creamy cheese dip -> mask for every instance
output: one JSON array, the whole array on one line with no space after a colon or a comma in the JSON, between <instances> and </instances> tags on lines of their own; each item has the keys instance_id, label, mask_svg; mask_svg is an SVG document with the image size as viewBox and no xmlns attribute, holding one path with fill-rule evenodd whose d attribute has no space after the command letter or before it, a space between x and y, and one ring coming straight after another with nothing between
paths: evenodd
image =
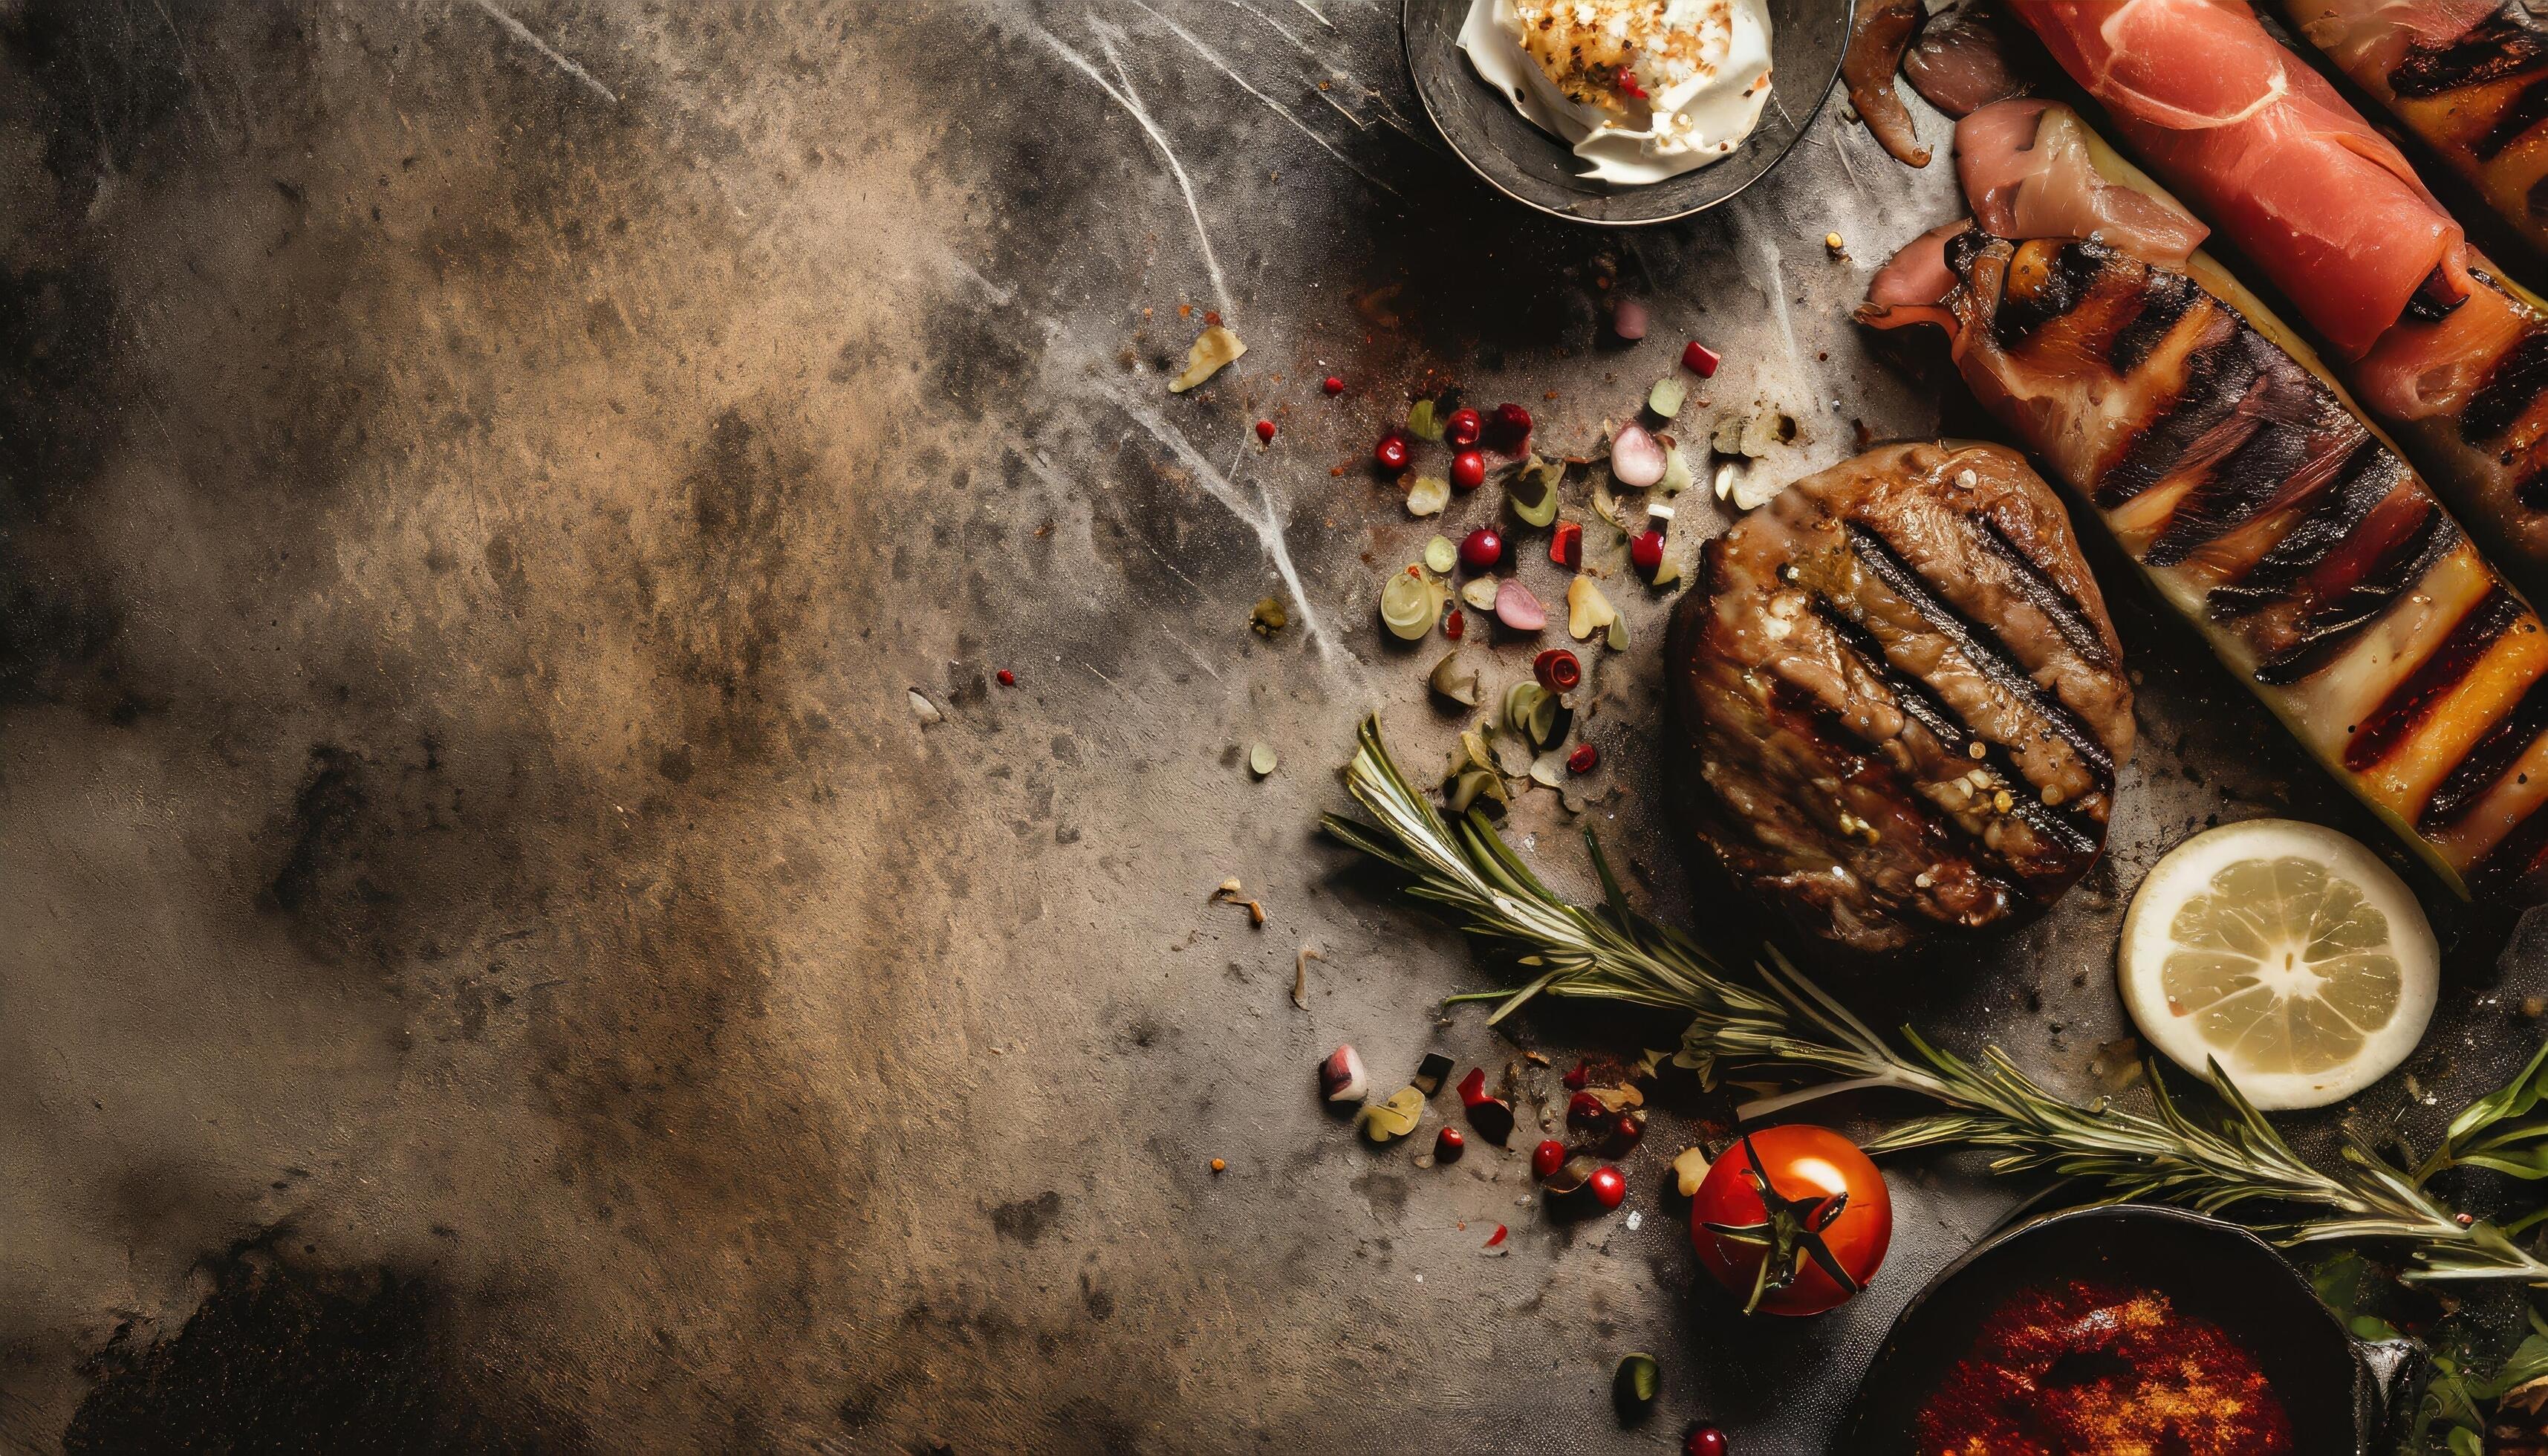
<instances>
[{"instance_id":1,"label":"creamy cheese dip","mask_svg":"<svg viewBox=\"0 0 2548 1456\"><path fill-rule=\"evenodd\" d=\"M1458 41L1480 74L1533 124L1564 141L1589 166L1583 175L1618 184L1650 184L1707 164L1731 152L1754 129L1771 90L1770 24L1763 0L1474 0Z\"/></svg>"}]
</instances>

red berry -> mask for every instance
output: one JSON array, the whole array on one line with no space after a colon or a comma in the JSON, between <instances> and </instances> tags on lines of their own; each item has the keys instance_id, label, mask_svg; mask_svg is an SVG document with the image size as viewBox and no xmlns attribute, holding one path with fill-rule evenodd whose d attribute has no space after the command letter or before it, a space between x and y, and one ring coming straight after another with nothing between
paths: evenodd
<instances>
[{"instance_id":1,"label":"red berry","mask_svg":"<svg viewBox=\"0 0 2548 1456\"><path fill-rule=\"evenodd\" d=\"M1437 1134L1434 1152L1437 1163L1445 1163L1458 1160L1465 1150L1465 1138L1456 1128L1442 1127Z\"/></svg>"},{"instance_id":2,"label":"red berry","mask_svg":"<svg viewBox=\"0 0 2548 1456\"><path fill-rule=\"evenodd\" d=\"M1463 408L1453 411L1444 423L1444 434L1446 441L1456 447L1465 448L1477 444L1482 435L1483 423L1480 413L1475 409Z\"/></svg>"},{"instance_id":3,"label":"red berry","mask_svg":"<svg viewBox=\"0 0 2548 1456\"><path fill-rule=\"evenodd\" d=\"M1582 527L1575 522L1561 521L1556 524L1550 543L1549 556L1553 563L1573 569L1580 568L1582 561Z\"/></svg>"},{"instance_id":4,"label":"red berry","mask_svg":"<svg viewBox=\"0 0 2548 1456\"><path fill-rule=\"evenodd\" d=\"M1564 693L1572 690L1582 682L1581 663L1572 652L1564 649L1549 649L1538 654L1533 663L1533 675L1541 686L1551 692ZM1568 1086L1578 1088L1584 1085L1581 1062L1577 1068L1566 1074Z\"/></svg>"},{"instance_id":5,"label":"red berry","mask_svg":"<svg viewBox=\"0 0 2548 1456\"><path fill-rule=\"evenodd\" d=\"M1580 1090L1586 1087L1589 1081L1589 1066L1580 1060L1563 1075L1563 1084L1570 1089Z\"/></svg>"},{"instance_id":6,"label":"red berry","mask_svg":"<svg viewBox=\"0 0 2548 1456\"><path fill-rule=\"evenodd\" d=\"M1649 529L1632 538L1630 545L1630 560L1638 571L1651 575L1660 567L1664 556L1665 536L1660 530Z\"/></svg>"},{"instance_id":7,"label":"red berry","mask_svg":"<svg viewBox=\"0 0 2548 1456\"><path fill-rule=\"evenodd\" d=\"M1592 1172L1586 1183L1592 1197L1605 1209L1616 1209L1624 1199L1626 1188L1624 1177L1616 1168L1605 1164Z\"/></svg>"},{"instance_id":8,"label":"red berry","mask_svg":"<svg viewBox=\"0 0 2548 1456\"><path fill-rule=\"evenodd\" d=\"M1340 377L1330 375L1323 380L1322 387L1323 391L1331 396L1340 394L1344 388L1344 383Z\"/></svg>"},{"instance_id":9,"label":"red berry","mask_svg":"<svg viewBox=\"0 0 2548 1456\"><path fill-rule=\"evenodd\" d=\"M1405 437L1393 432L1382 437L1374 447L1373 457L1377 465L1386 472L1395 473L1405 470L1409 462L1409 447Z\"/></svg>"},{"instance_id":10,"label":"red berry","mask_svg":"<svg viewBox=\"0 0 2548 1456\"><path fill-rule=\"evenodd\" d=\"M1255 423L1255 431L1261 442L1270 442L1276 434L1276 425L1269 419L1261 419Z\"/></svg>"},{"instance_id":11,"label":"red berry","mask_svg":"<svg viewBox=\"0 0 2548 1456\"><path fill-rule=\"evenodd\" d=\"M1577 774L1589 774L1599 762L1598 749L1591 742L1580 743L1568 758L1565 764L1570 773Z\"/></svg>"},{"instance_id":12,"label":"red berry","mask_svg":"<svg viewBox=\"0 0 2548 1456\"><path fill-rule=\"evenodd\" d=\"M1552 1177L1564 1166L1568 1150L1563 1142L1553 1139L1547 1139L1538 1143L1533 1152L1531 1163L1534 1174L1542 1180Z\"/></svg>"},{"instance_id":13,"label":"red berry","mask_svg":"<svg viewBox=\"0 0 2548 1456\"><path fill-rule=\"evenodd\" d=\"M1500 535L1492 528L1479 528L1469 533L1462 541L1459 550L1461 561L1474 571L1487 571L1499 564L1503 554L1503 544Z\"/></svg>"},{"instance_id":14,"label":"red berry","mask_svg":"<svg viewBox=\"0 0 2548 1456\"><path fill-rule=\"evenodd\" d=\"M1004 686L1014 686L1016 682L1015 674L1010 670L1002 669L997 672L996 677L999 683Z\"/></svg>"},{"instance_id":15,"label":"red berry","mask_svg":"<svg viewBox=\"0 0 2548 1456\"><path fill-rule=\"evenodd\" d=\"M1618 1116L1604 1143L1605 1155L1615 1157L1624 1156L1640 1141L1646 1130L1646 1124L1641 1116L1632 1112L1624 1112Z\"/></svg>"},{"instance_id":16,"label":"red berry","mask_svg":"<svg viewBox=\"0 0 2548 1456\"><path fill-rule=\"evenodd\" d=\"M1475 489L1483 483L1485 476L1485 463L1482 453L1475 449L1464 449L1454 456L1450 469L1450 480L1454 486L1464 491Z\"/></svg>"},{"instance_id":17,"label":"red berry","mask_svg":"<svg viewBox=\"0 0 2548 1456\"><path fill-rule=\"evenodd\" d=\"M1589 1091L1579 1091L1572 1096L1568 1104L1567 1119L1570 1126L1580 1130L1592 1130L1606 1127L1612 1115L1600 1098Z\"/></svg>"},{"instance_id":18,"label":"red berry","mask_svg":"<svg viewBox=\"0 0 2548 1456\"><path fill-rule=\"evenodd\" d=\"M1518 404L1505 403L1499 406L1495 414L1492 435L1497 446L1507 453L1518 454L1522 452L1533 427L1533 420L1528 410Z\"/></svg>"},{"instance_id":19,"label":"red berry","mask_svg":"<svg viewBox=\"0 0 2548 1456\"><path fill-rule=\"evenodd\" d=\"M1708 1422L1693 1423L1686 1434L1683 1447L1684 1456L1727 1456L1728 1446L1726 1437L1720 1427Z\"/></svg>"},{"instance_id":20,"label":"red berry","mask_svg":"<svg viewBox=\"0 0 2548 1456\"><path fill-rule=\"evenodd\" d=\"M1465 616L1455 608L1450 608L1446 612L1442 625L1442 629L1446 638L1455 641L1463 640L1465 632Z\"/></svg>"},{"instance_id":21,"label":"red berry","mask_svg":"<svg viewBox=\"0 0 2548 1456\"><path fill-rule=\"evenodd\" d=\"M1682 357L1683 365L1702 378L1711 378L1720 364L1720 356L1697 341L1693 340L1686 344Z\"/></svg>"}]
</instances>

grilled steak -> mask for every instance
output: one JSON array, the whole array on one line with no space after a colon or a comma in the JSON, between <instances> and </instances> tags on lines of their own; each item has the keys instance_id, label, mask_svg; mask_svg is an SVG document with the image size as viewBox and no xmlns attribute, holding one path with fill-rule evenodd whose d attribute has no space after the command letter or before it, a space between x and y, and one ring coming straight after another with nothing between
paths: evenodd
<instances>
[{"instance_id":1,"label":"grilled steak","mask_svg":"<svg viewBox=\"0 0 2548 1456\"><path fill-rule=\"evenodd\" d=\"M1938 322L1953 334L1956 364L1985 403L2089 502L2162 594L2208 636L2218 656L2340 780L2468 892L2533 898L2548 884L2548 638L2538 617L2475 550L2421 480L2311 367L2224 298L2235 286L2198 266L2192 277L2090 241L1996 239L1968 230L1944 244L1954 291L1936 308L1871 307L1861 316L1875 323Z\"/></svg>"},{"instance_id":2,"label":"grilled steak","mask_svg":"<svg viewBox=\"0 0 2548 1456\"><path fill-rule=\"evenodd\" d=\"M2022 920L2060 895L2101 854L2118 765L2129 756L2135 728L2118 640L2056 498L2016 454L1993 445L1882 447L1797 483L1705 549L1702 585L1676 608L1666 655L1676 728L1686 744L1696 831L1738 880L1778 900L1802 928L1863 952L1896 949L1939 927L1979 928Z\"/></svg>"}]
</instances>

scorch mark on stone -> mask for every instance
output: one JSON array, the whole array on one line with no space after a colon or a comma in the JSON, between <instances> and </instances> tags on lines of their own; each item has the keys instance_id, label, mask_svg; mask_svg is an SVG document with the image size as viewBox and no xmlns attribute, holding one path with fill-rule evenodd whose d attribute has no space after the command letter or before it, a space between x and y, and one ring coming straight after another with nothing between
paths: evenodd
<instances>
[{"instance_id":1,"label":"scorch mark on stone","mask_svg":"<svg viewBox=\"0 0 2548 1456\"><path fill-rule=\"evenodd\" d=\"M1370 184L1393 196L1400 195L1397 190L1362 167L1310 128L1288 109L1258 89L1202 42L1176 22L1140 0L1131 0L1136 6L1155 19L1192 49L1248 95L1265 106L1341 164Z\"/></svg>"},{"instance_id":2,"label":"scorch mark on stone","mask_svg":"<svg viewBox=\"0 0 2548 1456\"><path fill-rule=\"evenodd\" d=\"M1086 17L1099 48L1122 83L1119 90L1088 59L1041 26L1032 28L1050 48L1081 72L1133 117L1162 153L1185 202L1215 294L1226 317L1235 313L1210 239L1191 181L1162 130L1154 123L1134 87L1110 39L1123 34L1091 14Z\"/></svg>"},{"instance_id":3,"label":"scorch mark on stone","mask_svg":"<svg viewBox=\"0 0 2548 1456\"><path fill-rule=\"evenodd\" d=\"M1146 402L1111 379L1100 386L1117 407L1169 451L1205 491L1253 530L1292 597L1304 628L1324 661L1331 665L1340 657L1358 668L1360 662L1328 633L1309 595L1289 552L1271 495L1258 483L1251 503L1231 481L1203 456L1190 440Z\"/></svg>"},{"instance_id":4,"label":"scorch mark on stone","mask_svg":"<svg viewBox=\"0 0 2548 1456\"><path fill-rule=\"evenodd\" d=\"M616 105L620 98L576 62L551 46L519 21L489 0L473 0L474 4L514 36L606 101Z\"/></svg>"}]
</instances>

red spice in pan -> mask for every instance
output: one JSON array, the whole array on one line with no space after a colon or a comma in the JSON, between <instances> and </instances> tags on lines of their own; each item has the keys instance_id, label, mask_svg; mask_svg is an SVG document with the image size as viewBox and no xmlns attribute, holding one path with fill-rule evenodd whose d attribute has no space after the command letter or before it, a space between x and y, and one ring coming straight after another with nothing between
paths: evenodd
<instances>
[{"instance_id":1,"label":"red spice in pan","mask_svg":"<svg viewBox=\"0 0 2548 1456\"><path fill-rule=\"evenodd\" d=\"M2178 1314L2165 1294L2120 1285L2076 1280L2013 1293L1985 1321L1971 1349L1950 1372L1917 1417L1919 1448L1926 1456L2040 1456L2078 1451L2148 1451L2200 1456L2279 1456L2295 1450L2290 1420L2251 1353L2211 1320Z\"/></svg>"}]
</instances>

